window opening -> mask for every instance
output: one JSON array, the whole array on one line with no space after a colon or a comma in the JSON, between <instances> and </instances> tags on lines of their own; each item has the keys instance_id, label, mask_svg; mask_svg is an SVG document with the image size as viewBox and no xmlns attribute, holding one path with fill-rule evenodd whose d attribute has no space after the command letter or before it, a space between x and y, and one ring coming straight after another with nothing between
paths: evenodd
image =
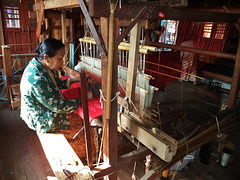
<instances>
[{"instance_id":1,"label":"window opening","mask_svg":"<svg viewBox=\"0 0 240 180\"><path fill-rule=\"evenodd\" d=\"M19 9L18 7L14 7L4 6L5 17L6 21L6 27L9 28L20 28Z\"/></svg>"},{"instance_id":2,"label":"window opening","mask_svg":"<svg viewBox=\"0 0 240 180\"><path fill-rule=\"evenodd\" d=\"M213 23L212 22L208 22L204 24L204 30L203 28L204 33L203 31L203 37L206 38L210 38L211 37L211 33L213 28Z\"/></svg>"},{"instance_id":3,"label":"window opening","mask_svg":"<svg viewBox=\"0 0 240 180\"><path fill-rule=\"evenodd\" d=\"M178 29L179 21L173 20L161 20L161 27L162 25L165 29L165 30L162 34L159 39L159 42L162 43L174 45L176 44L177 34ZM164 48L165 51L170 51L172 50L168 48Z\"/></svg>"}]
</instances>

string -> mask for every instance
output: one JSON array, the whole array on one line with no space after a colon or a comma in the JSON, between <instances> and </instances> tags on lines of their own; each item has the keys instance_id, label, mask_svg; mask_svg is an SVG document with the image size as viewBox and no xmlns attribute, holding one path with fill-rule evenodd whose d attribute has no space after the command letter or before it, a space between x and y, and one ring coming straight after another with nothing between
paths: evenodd
<instances>
[{"instance_id":1,"label":"string","mask_svg":"<svg viewBox=\"0 0 240 180\"><path fill-rule=\"evenodd\" d=\"M181 81L181 111L183 111L183 81Z\"/></svg>"},{"instance_id":2,"label":"string","mask_svg":"<svg viewBox=\"0 0 240 180\"><path fill-rule=\"evenodd\" d=\"M185 142L186 148L186 155L190 154L189 153L189 150L186 137L185 133L183 131L179 130L179 132L181 132L183 134Z\"/></svg>"},{"instance_id":3,"label":"string","mask_svg":"<svg viewBox=\"0 0 240 180\"><path fill-rule=\"evenodd\" d=\"M157 63L149 62L151 61L146 61L146 63L152 64L158 66L158 72L159 70L159 66L169 69L171 69L171 70L183 73L188 74L188 75L196 77L200 79L204 80L206 79L201 77L187 72L176 69L171 67L160 64L160 60L157 65Z\"/></svg>"}]
</instances>

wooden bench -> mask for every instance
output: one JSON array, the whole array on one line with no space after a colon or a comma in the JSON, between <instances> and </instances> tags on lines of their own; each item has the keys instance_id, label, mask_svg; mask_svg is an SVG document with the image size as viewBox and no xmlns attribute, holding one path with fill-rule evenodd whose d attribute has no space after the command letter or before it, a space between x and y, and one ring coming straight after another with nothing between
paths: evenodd
<instances>
[{"instance_id":1,"label":"wooden bench","mask_svg":"<svg viewBox=\"0 0 240 180\"><path fill-rule=\"evenodd\" d=\"M92 176L91 172L88 167L83 164L74 151L66 139L63 134L51 133L41 134L43 133L38 133L38 137L42 145L42 147L52 169L57 179L62 180L68 178L66 177L70 178L62 171L64 170L72 174L74 174L72 176L73 180L75 175L78 179L87 179L91 180Z\"/></svg>"},{"instance_id":2,"label":"wooden bench","mask_svg":"<svg viewBox=\"0 0 240 180\"><path fill-rule=\"evenodd\" d=\"M20 84L13 84L15 85L11 85L9 86L10 100L11 108L14 109L20 107L21 103L21 97L20 88Z\"/></svg>"}]
</instances>

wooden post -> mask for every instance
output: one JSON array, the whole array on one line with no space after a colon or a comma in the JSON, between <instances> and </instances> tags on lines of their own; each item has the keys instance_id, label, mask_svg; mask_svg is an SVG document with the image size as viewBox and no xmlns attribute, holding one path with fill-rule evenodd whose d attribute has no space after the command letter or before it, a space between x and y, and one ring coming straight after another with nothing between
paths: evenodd
<instances>
[{"instance_id":1,"label":"wooden post","mask_svg":"<svg viewBox=\"0 0 240 180\"><path fill-rule=\"evenodd\" d=\"M234 106L236 102L236 98L238 94L239 90L240 82L240 32L239 34L239 38L238 49L237 51L235 63L234 70L233 74L231 87L228 100L228 105L226 106L231 107L233 107Z\"/></svg>"},{"instance_id":2,"label":"wooden post","mask_svg":"<svg viewBox=\"0 0 240 180\"><path fill-rule=\"evenodd\" d=\"M130 40L130 46L129 55L128 66L127 79L126 88L126 92L129 97L133 103L135 102L134 97L135 99L135 94L136 80L137 70L139 55L140 34L140 32L141 28L139 23L139 21L133 28L130 33L131 33ZM130 103L130 109L132 109L132 105Z\"/></svg>"},{"instance_id":3,"label":"wooden post","mask_svg":"<svg viewBox=\"0 0 240 180\"><path fill-rule=\"evenodd\" d=\"M106 102L103 101L103 120L105 123L105 131L103 139L103 148L104 162L110 164L110 165L116 162L118 157L117 154L117 140L116 142L117 136L117 100L111 101L110 120L106 120ZM112 91L112 96L115 96L117 90L118 82L117 83L118 74L117 53L116 48L113 50L112 77L112 85L111 83L112 88L111 93ZM102 70L102 88L103 96L106 97L107 87L108 62L107 56L106 58L102 56L101 63L102 67L101 72ZM104 43L106 47L109 47L109 41L108 43L109 35L109 20L110 19L101 17L100 19L101 23L101 33ZM114 37L115 37L117 33L118 27L117 28L118 19L114 19ZM114 174L109 175L109 179L117 179L117 173L112 173Z\"/></svg>"},{"instance_id":4,"label":"wooden post","mask_svg":"<svg viewBox=\"0 0 240 180\"><path fill-rule=\"evenodd\" d=\"M11 84L13 84L12 72L11 68L12 64L11 58L10 47L8 46L3 45L2 47L3 59L3 67L5 75L6 81L6 92L8 100L9 106L11 106L10 95L9 88Z\"/></svg>"},{"instance_id":5,"label":"wooden post","mask_svg":"<svg viewBox=\"0 0 240 180\"><path fill-rule=\"evenodd\" d=\"M0 44L1 46L5 44L4 36L3 25L2 20L1 9L0 11ZM2 49L0 49L0 54L2 54Z\"/></svg>"},{"instance_id":6,"label":"wooden post","mask_svg":"<svg viewBox=\"0 0 240 180\"><path fill-rule=\"evenodd\" d=\"M89 168L91 168L93 167L92 154L91 141L90 130L89 119L88 102L87 93L86 80L86 76L85 71L81 71L80 75L81 83L81 98L83 110L84 119L84 123L85 141L86 144L87 160Z\"/></svg>"},{"instance_id":7,"label":"wooden post","mask_svg":"<svg viewBox=\"0 0 240 180\"><path fill-rule=\"evenodd\" d=\"M43 0L35 0L35 4L37 4L36 9L37 7L36 11L37 17L37 25L36 36L38 40L40 38L42 23L44 16L44 7ZM41 42L41 39L40 40Z\"/></svg>"},{"instance_id":8,"label":"wooden post","mask_svg":"<svg viewBox=\"0 0 240 180\"><path fill-rule=\"evenodd\" d=\"M63 64L66 64L67 60L68 50L67 52L68 47L66 33L66 10L62 10L61 13L61 23L62 37L62 41L64 45L65 43L65 55L63 60Z\"/></svg>"}]
</instances>

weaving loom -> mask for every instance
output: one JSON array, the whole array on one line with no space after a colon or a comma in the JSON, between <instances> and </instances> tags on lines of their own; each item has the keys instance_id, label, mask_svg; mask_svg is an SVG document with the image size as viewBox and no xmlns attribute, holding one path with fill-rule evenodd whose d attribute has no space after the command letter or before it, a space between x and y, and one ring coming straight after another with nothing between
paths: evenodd
<instances>
[{"instance_id":1,"label":"weaving loom","mask_svg":"<svg viewBox=\"0 0 240 180\"><path fill-rule=\"evenodd\" d=\"M149 53L149 51L156 51L156 48L148 46L141 46L139 53L140 58L137 75L136 85L135 102L138 110L141 115L143 114L143 109L151 105L153 94L156 87L149 85L151 77L144 73L145 69L145 54ZM95 42L93 38L86 37L79 39L81 50L81 68L94 79L99 82L101 82L101 60L98 55L98 49ZM126 97L127 95L125 91L126 88L127 74L128 55L129 51L129 43L121 43L119 47L119 54L118 77L118 90L123 97Z\"/></svg>"}]
</instances>

